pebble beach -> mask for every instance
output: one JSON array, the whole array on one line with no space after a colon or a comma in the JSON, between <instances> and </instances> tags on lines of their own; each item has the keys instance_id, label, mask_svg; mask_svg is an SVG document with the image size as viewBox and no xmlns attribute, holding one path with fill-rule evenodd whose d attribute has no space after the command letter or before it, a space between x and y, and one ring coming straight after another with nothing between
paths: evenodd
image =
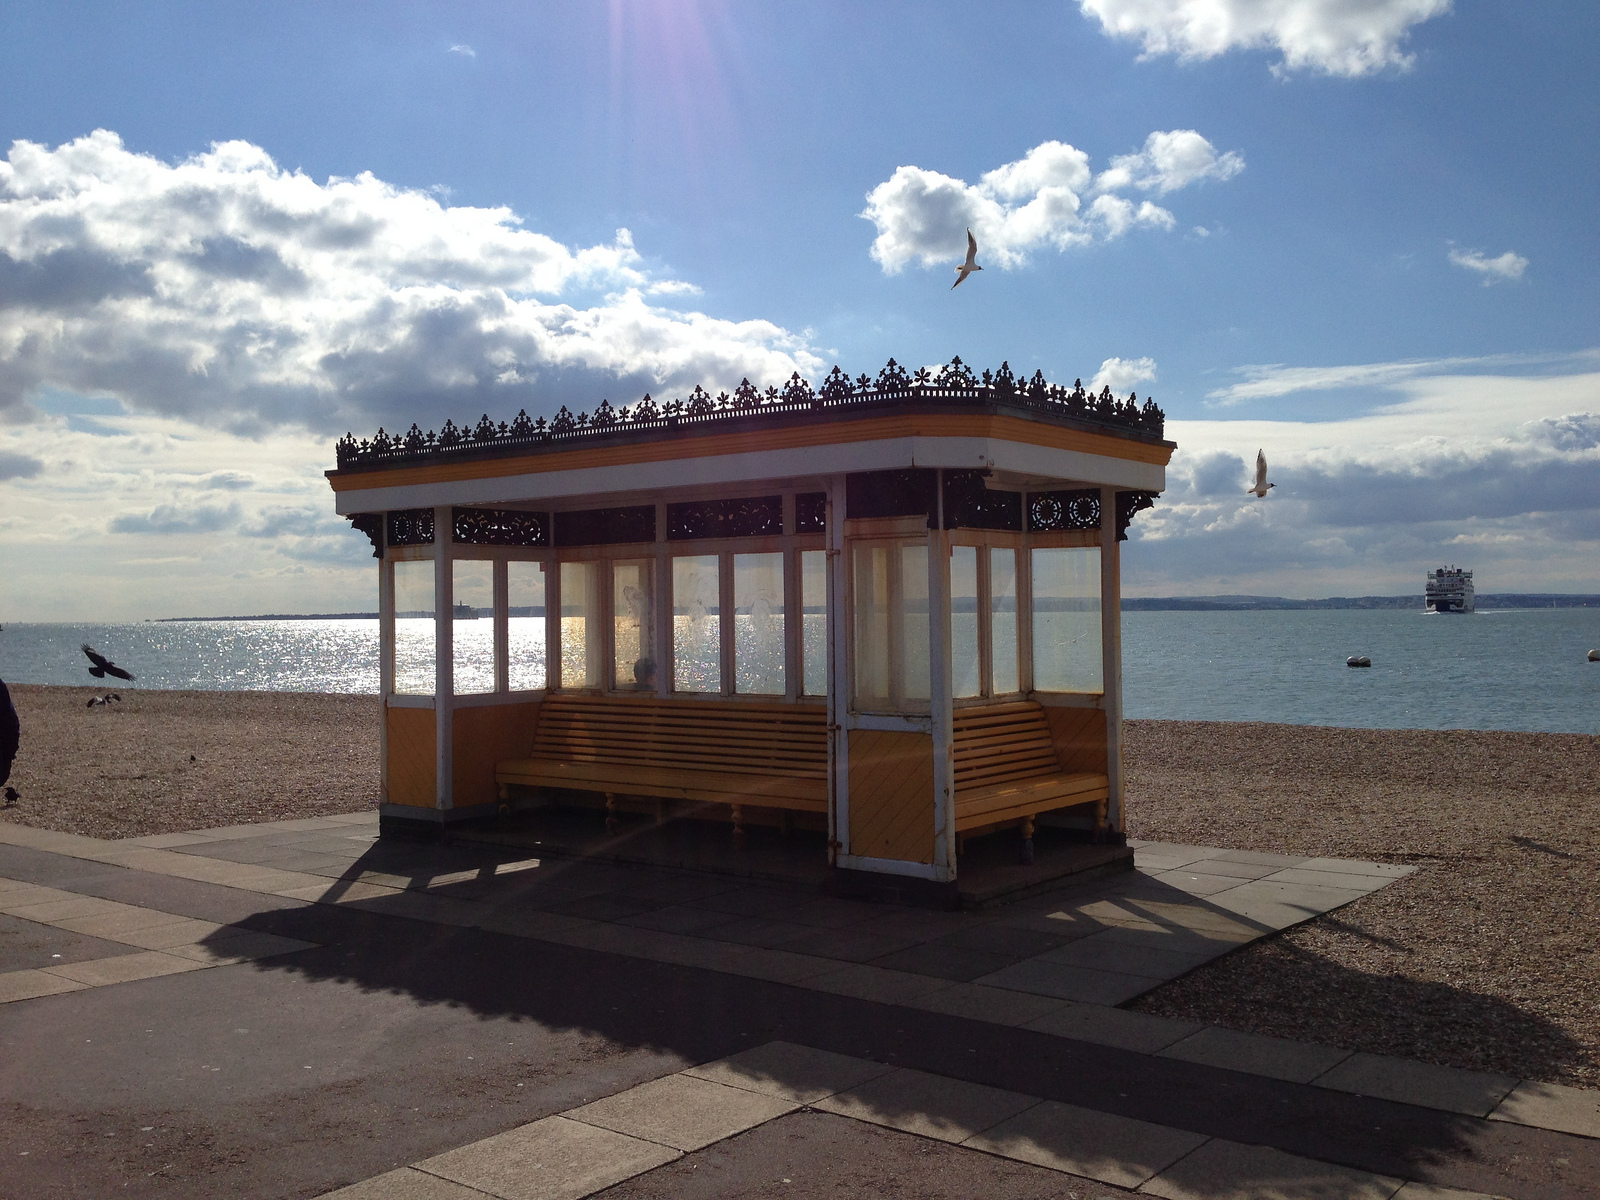
<instances>
[{"instance_id":1,"label":"pebble beach","mask_svg":"<svg viewBox=\"0 0 1600 1200\"><path fill-rule=\"evenodd\" d=\"M1417 873L1365 899L1228 956L1133 1002L1138 1010L1274 1035L1577 1086L1600 1087L1600 940L1600 737L1584 734L1363 730L1253 723L1137 720L1125 723L1128 828L1134 838L1290 854L1354 857L1418 866ZM273 692L123 691L120 704L86 707L109 689L13 685L24 736L12 781L22 797L0 820L109 839L371 809L378 797L378 701L372 696Z\"/></svg>"}]
</instances>

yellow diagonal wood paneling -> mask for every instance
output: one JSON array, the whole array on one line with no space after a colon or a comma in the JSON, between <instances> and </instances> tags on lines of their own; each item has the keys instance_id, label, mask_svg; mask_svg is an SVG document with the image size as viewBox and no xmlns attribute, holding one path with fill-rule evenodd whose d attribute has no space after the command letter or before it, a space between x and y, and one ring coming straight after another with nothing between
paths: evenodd
<instances>
[{"instance_id":1,"label":"yellow diagonal wood paneling","mask_svg":"<svg viewBox=\"0 0 1600 1200\"><path fill-rule=\"evenodd\" d=\"M926 734L852 729L849 744L850 854L930 864L934 858L934 773L932 737Z\"/></svg>"},{"instance_id":2,"label":"yellow diagonal wood paneling","mask_svg":"<svg viewBox=\"0 0 1600 1200\"><path fill-rule=\"evenodd\" d=\"M434 709L388 708L386 712L388 743L387 784L387 802L392 804L431 808L436 806L436 756L437 746Z\"/></svg>"}]
</instances>

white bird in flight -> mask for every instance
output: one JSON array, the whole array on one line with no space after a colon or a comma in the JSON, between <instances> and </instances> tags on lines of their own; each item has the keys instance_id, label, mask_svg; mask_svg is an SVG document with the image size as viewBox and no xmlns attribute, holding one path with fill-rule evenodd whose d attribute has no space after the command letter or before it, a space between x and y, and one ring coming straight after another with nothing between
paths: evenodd
<instances>
[{"instance_id":1,"label":"white bird in flight","mask_svg":"<svg viewBox=\"0 0 1600 1200\"><path fill-rule=\"evenodd\" d=\"M1264 454L1264 450L1258 450L1255 481L1253 487L1247 489L1247 493L1260 497L1265 497L1268 490L1276 485L1266 481L1268 467Z\"/></svg>"},{"instance_id":2,"label":"white bird in flight","mask_svg":"<svg viewBox=\"0 0 1600 1200\"><path fill-rule=\"evenodd\" d=\"M977 248L975 239L969 227L967 231L967 254L965 262L955 269L958 273L958 278L952 286L952 290L963 282L972 272L984 269L975 263Z\"/></svg>"}]
</instances>

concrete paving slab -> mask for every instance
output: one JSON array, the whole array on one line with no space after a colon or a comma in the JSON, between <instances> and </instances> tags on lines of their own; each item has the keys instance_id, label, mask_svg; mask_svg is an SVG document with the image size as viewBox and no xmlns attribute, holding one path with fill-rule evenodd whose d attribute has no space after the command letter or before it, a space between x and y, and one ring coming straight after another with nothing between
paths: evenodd
<instances>
[{"instance_id":1,"label":"concrete paving slab","mask_svg":"<svg viewBox=\"0 0 1600 1200\"><path fill-rule=\"evenodd\" d=\"M231 933L226 927L213 937L193 944L172 947L164 952L208 965L220 965L254 960L314 948L316 943L257 931L241 929Z\"/></svg>"},{"instance_id":2,"label":"concrete paving slab","mask_svg":"<svg viewBox=\"0 0 1600 1200\"><path fill-rule=\"evenodd\" d=\"M1207 927L1193 928L1166 926L1157 929L1129 926L1112 926L1093 936L1106 942L1153 949L1180 955L1203 955L1209 958L1217 957L1262 936L1262 930L1234 923L1230 928Z\"/></svg>"},{"instance_id":3,"label":"concrete paving slab","mask_svg":"<svg viewBox=\"0 0 1600 1200\"><path fill-rule=\"evenodd\" d=\"M270 890L268 894L315 903L333 904L396 895L399 889L384 887L372 884L353 881L347 883L331 879L319 879L312 883Z\"/></svg>"},{"instance_id":4,"label":"concrete paving slab","mask_svg":"<svg viewBox=\"0 0 1600 1200\"><path fill-rule=\"evenodd\" d=\"M638 927L685 935L700 934L729 923L736 919L733 915L712 910L675 904L623 918L621 923Z\"/></svg>"},{"instance_id":5,"label":"concrete paving slab","mask_svg":"<svg viewBox=\"0 0 1600 1200\"><path fill-rule=\"evenodd\" d=\"M126 931L117 937L119 941L151 950L166 950L181 946L194 944L214 935L225 927L221 924L183 917L168 924L143 929Z\"/></svg>"},{"instance_id":6,"label":"concrete paving slab","mask_svg":"<svg viewBox=\"0 0 1600 1200\"><path fill-rule=\"evenodd\" d=\"M1501 1200L1491 1195L1418 1182L1407 1182L1395 1195L1393 1200Z\"/></svg>"},{"instance_id":7,"label":"concrete paving slab","mask_svg":"<svg viewBox=\"0 0 1600 1200\"><path fill-rule=\"evenodd\" d=\"M1469 1071L1362 1052L1354 1054L1312 1082L1320 1087L1485 1118L1505 1099L1518 1082L1515 1078L1497 1074Z\"/></svg>"},{"instance_id":8,"label":"concrete paving slab","mask_svg":"<svg viewBox=\"0 0 1600 1200\"><path fill-rule=\"evenodd\" d=\"M800 1104L813 1104L827 1097L856 1087L897 1069L880 1063L781 1041L774 1041L734 1055L689 1069L686 1075Z\"/></svg>"},{"instance_id":9,"label":"concrete paving slab","mask_svg":"<svg viewBox=\"0 0 1600 1200\"><path fill-rule=\"evenodd\" d=\"M577 1200L681 1156L677 1150L560 1116L552 1116L417 1163L419 1170L506 1200Z\"/></svg>"},{"instance_id":10,"label":"concrete paving slab","mask_svg":"<svg viewBox=\"0 0 1600 1200\"><path fill-rule=\"evenodd\" d=\"M801 936L782 942L782 948L797 953L811 954L840 961L864 963L900 951L911 949L926 941L925 937L882 930L869 926L840 929L814 929Z\"/></svg>"},{"instance_id":11,"label":"concrete paving slab","mask_svg":"<svg viewBox=\"0 0 1600 1200\"><path fill-rule=\"evenodd\" d=\"M544 939L554 933L571 931L594 923L585 919L533 910L510 907L481 913L475 923L477 927L493 932L520 937Z\"/></svg>"},{"instance_id":12,"label":"concrete paving slab","mask_svg":"<svg viewBox=\"0 0 1600 1200\"><path fill-rule=\"evenodd\" d=\"M320 1200L484 1200L486 1193L407 1166L325 1194Z\"/></svg>"},{"instance_id":13,"label":"concrete paving slab","mask_svg":"<svg viewBox=\"0 0 1600 1200\"><path fill-rule=\"evenodd\" d=\"M165 849L206 843L215 840L203 834L195 832L179 832L122 839L120 844L144 847Z\"/></svg>"},{"instance_id":14,"label":"concrete paving slab","mask_svg":"<svg viewBox=\"0 0 1600 1200\"><path fill-rule=\"evenodd\" d=\"M159 951L146 951L103 959L43 968L45 972L91 986L103 986L134 981L200 969L207 965Z\"/></svg>"},{"instance_id":15,"label":"concrete paving slab","mask_svg":"<svg viewBox=\"0 0 1600 1200\"><path fill-rule=\"evenodd\" d=\"M1188 895L1200 897L1212 896L1253 880L1206 874L1195 874L1185 869L1163 873L1152 877L1155 882Z\"/></svg>"},{"instance_id":16,"label":"concrete paving slab","mask_svg":"<svg viewBox=\"0 0 1600 1200\"><path fill-rule=\"evenodd\" d=\"M1175 978L1216 957L1216 953L1205 950L1180 951L1150 944L1123 940L1108 940L1104 934L1096 934L1041 956L1037 961L1092 968L1098 970L1165 980Z\"/></svg>"},{"instance_id":17,"label":"concrete paving slab","mask_svg":"<svg viewBox=\"0 0 1600 1200\"><path fill-rule=\"evenodd\" d=\"M809 989L883 1003L900 1004L915 998L950 986L948 980L863 964L856 964L805 979L805 986Z\"/></svg>"},{"instance_id":18,"label":"concrete paving slab","mask_svg":"<svg viewBox=\"0 0 1600 1200\"><path fill-rule=\"evenodd\" d=\"M1196 1023L1097 1005L1078 1004L1067 1006L1026 1024L1025 1028L1082 1041L1148 1054L1152 1054L1196 1033L1204 1027Z\"/></svg>"},{"instance_id":19,"label":"concrete paving slab","mask_svg":"<svg viewBox=\"0 0 1600 1200\"><path fill-rule=\"evenodd\" d=\"M61 928L91 936L121 941L120 934L180 923L187 918L153 909L131 906L123 906L123 911L106 913L51 922Z\"/></svg>"},{"instance_id":20,"label":"concrete paving slab","mask_svg":"<svg viewBox=\"0 0 1600 1200\"><path fill-rule=\"evenodd\" d=\"M1140 1187L1139 1191L1171 1200L1390 1200L1403 1184L1401 1180L1294 1156L1271 1148L1212 1139Z\"/></svg>"},{"instance_id":21,"label":"concrete paving slab","mask_svg":"<svg viewBox=\"0 0 1600 1200\"><path fill-rule=\"evenodd\" d=\"M1161 1056L1300 1083L1310 1082L1350 1056L1351 1051L1216 1027L1207 1027L1157 1052Z\"/></svg>"},{"instance_id":22,"label":"concrete paving slab","mask_svg":"<svg viewBox=\"0 0 1600 1200\"><path fill-rule=\"evenodd\" d=\"M55 900L73 899L75 894L39 885L11 880L3 880L0 889L0 912L9 912L10 908L46 903Z\"/></svg>"},{"instance_id":23,"label":"concrete paving slab","mask_svg":"<svg viewBox=\"0 0 1600 1200\"><path fill-rule=\"evenodd\" d=\"M1215 856L1220 861L1258 865L1270 865L1282 868L1302 865L1306 861L1306 857L1230 849L1226 850Z\"/></svg>"},{"instance_id":24,"label":"concrete paving slab","mask_svg":"<svg viewBox=\"0 0 1600 1200\"><path fill-rule=\"evenodd\" d=\"M1146 871L1151 875L1175 872L1183 872L1248 881L1270 875L1284 868L1269 864L1235 862L1219 857L1209 857L1188 862L1169 868L1165 871Z\"/></svg>"},{"instance_id":25,"label":"concrete paving slab","mask_svg":"<svg viewBox=\"0 0 1600 1200\"><path fill-rule=\"evenodd\" d=\"M46 924L53 924L60 919L114 914L122 907L113 902L93 897L74 896L67 899L55 899L32 903L0 904L0 912L24 919Z\"/></svg>"},{"instance_id":26,"label":"concrete paving slab","mask_svg":"<svg viewBox=\"0 0 1600 1200\"><path fill-rule=\"evenodd\" d=\"M966 982L1001 969L1015 961L1014 957L972 950L939 941L930 941L875 959L873 965L953 981Z\"/></svg>"},{"instance_id":27,"label":"concrete paving slab","mask_svg":"<svg viewBox=\"0 0 1600 1200\"><path fill-rule=\"evenodd\" d=\"M80 990L90 985L39 969L24 969L0 974L0 1004Z\"/></svg>"},{"instance_id":28,"label":"concrete paving slab","mask_svg":"<svg viewBox=\"0 0 1600 1200\"><path fill-rule=\"evenodd\" d=\"M1300 869L1373 876L1391 879L1399 879L1414 873L1417 867L1406 864L1392 864L1361 860L1320 857L1306 860Z\"/></svg>"},{"instance_id":29,"label":"concrete paving slab","mask_svg":"<svg viewBox=\"0 0 1600 1200\"><path fill-rule=\"evenodd\" d=\"M1158 986L1165 980L1033 959L1013 965L973 981L984 985L1048 996L1070 1001L1100 1005L1118 1005Z\"/></svg>"},{"instance_id":30,"label":"concrete paving slab","mask_svg":"<svg viewBox=\"0 0 1600 1200\"><path fill-rule=\"evenodd\" d=\"M1324 871L1300 867L1280 870L1264 877L1265 882L1304 884L1348 890L1358 890L1369 892L1382 888L1393 881L1384 877L1344 872Z\"/></svg>"},{"instance_id":31,"label":"concrete paving slab","mask_svg":"<svg viewBox=\"0 0 1600 1200\"><path fill-rule=\"evenodd\" d=\"M688 1152L696 1150L754 1127L798 1108L799 1102L684 1074L673 1074L564 1113L571 1119Z\"/></svg>"},{"instance_id":32,"label":"concrete paving slab","mask_svg":"<svg viewBox=\"0 0 1600 1200\"><path fill-rule=\"evenodd\" d=\"M728 973L782 983L794 983L840 969L838 963L831 960L766 948L750 948L747 953L737 955L722 969Z\"/></svg>"},{"instance_id":33,"label":"concrete paving slab","mask_svg":"<svg viewBox=\"0 0 1600 1200\"><path fill-rule=\"evenodd\" d=\"M731 963L740 957L753 952L753 948L694 937L667 933L655 933L645 952L641 956L653 961L726 972Z\"/></svg>"},{"instance_id":34,"label":"concrete paving slab","mask_svg":"<svg viewBox=\"0 0 1600 1200\"><path fill-rule=\"evenodd\" d=\"M1067 1007L1069 1003L1058 999L971 983L958 983L948 987L916 997L906 1003L911 1007L1007 1026L1023 1026Z\"/></svg>"},{"instance_id":35,"label":"concrete paving slab","mask_svg":"<svg viewBox=\"0 0 1600 1200\"><path fill-rule=\"evenodd\" d=\"M1138 1186L1209 1140L1204 1135L1047 1100L963 1143L968 1147L1126 1188Z\"/></svg>"},{"instance_id":36,"label":"concrete paving slab","mask_svg":"<svg viewBox=\"0 0 1600 1200\"><path fill-rule=\"evenodd\" d=\"M947 1142L960 1143L1038 1104L1038 1098L969 1082L902 1068L814 1104L817 1109Z\"/></svg>"},{"instance_id":37,"label":"concrete paving slab","mask_svg":"<svg viewBox=\"0 0 1600 1200\"><path fill-rule=\"evenodd\" d=\"M1524 1081L1516 1086L1489 1115L1490 1119L1561 1131L1591 1138L1600 1138L1600 1092L1561 1085Z\"/></svg>"}]
</instances>

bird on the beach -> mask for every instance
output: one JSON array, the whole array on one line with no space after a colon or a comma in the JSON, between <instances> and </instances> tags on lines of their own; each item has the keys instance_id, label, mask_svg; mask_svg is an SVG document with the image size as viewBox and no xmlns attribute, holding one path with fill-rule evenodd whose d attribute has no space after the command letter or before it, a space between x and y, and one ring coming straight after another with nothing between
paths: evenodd
<instances>
[{"instance_id":1,"label":"bird on the beach","mask_svg":"<svg viewBox=\"0 0 1600 1200\"><path fill-rule=\"evenodd\" d=\"M117 666L108 659L91 648L88 644L84 643L80 647L92 664L88 669L90 674L97 678L103 678L108 675L130 681L134 681L134 676L124 669Z\"/></svg>"},{"instance_id":2,"label":"bird on the beach","mask_svg":"<svg viewBox=\"0 0 1600 1200\"><path fill-rule=\"evenodd\" d=\"M1267 491L1275 485L1266 481L1268 467L1264 454L1264 449L1258 451L1255 480L1253 486L1247 489L1247 493L1259 497L1265 497Z\"/></svg>"},{"instance_id":3,"label":"bird on the beach","mask_svg":"<svg viewBox=\"0 0 1600 1200\"><path fill-rule=\"evenodd\" d=\"M99 697L92 697L87 700L86 707L91 708L107 703Z\"/></svg>"},{"instance_id":4,"label":"bird on the beach","mask_svg":"<svg viewBox=\"0 0 1600 1200\"><path fill-rule=\"evenodd\" d=\"M973 272L984 269L976 263L977 244L969 227L967 231L967 255L964 263L954 269L958 272L958 278L952 286L952 290L963 282Z\"/></svg>"},{"instance_id":5,"label":"bird on the beach","mask_svg":"<svg viewBox=\"0 0 1600 1200\"><path fill-rule=\"evenodd\" d=\"M5 786L4 791L5 803L2 807L12 807L20 797L20 795L13 786Z\"/></svg>"}]
</instances>

